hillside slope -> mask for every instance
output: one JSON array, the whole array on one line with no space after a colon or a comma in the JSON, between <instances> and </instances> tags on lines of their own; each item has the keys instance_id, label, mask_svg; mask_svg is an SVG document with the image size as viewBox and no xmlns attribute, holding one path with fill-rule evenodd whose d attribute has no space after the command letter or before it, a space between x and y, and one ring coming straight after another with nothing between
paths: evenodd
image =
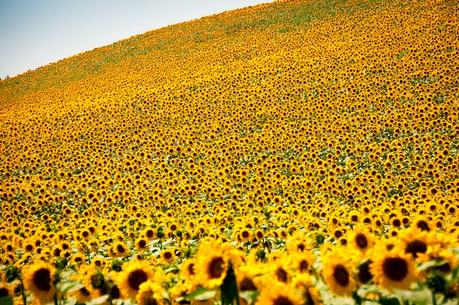
<instances>
[{"instance_id":1,"label":"hillside slope","mask_svg":"<svg viewBox=\"0 0 459 305\"><path fill-rule=\"evenodd\" d=\"M318 269L329 290L319 292L326 302L333 304L332 295L351 295L356 285L342 285L329 273L340 259L328 254L348 246L356 248L344 265L354 267L368 259L374 262L371 281L385 288L406 288L421 277L411 269L419 251L434 256L458 245L459 192L458 31L458 6L456 1L367 1L293 0L250 7L163 28L78 55L7 80L0 82L0 160L1 240L12 247L0 252L1 262L25 268L40 258L52 263L64 257L77 267L76 257L89 265L97 259L108 271L118 259L131 264L137 257L152 262L156 269L169 273L167 289L175 297L189 293L196 287L216 288L227 274L222 271L214 278L204 272L213 259L202 247L198 252L199 241L205 238L221 243L230 242L246 264L253 262L256 273L235 265L236 273L256 277L263 273L289 283L300 271L291 266L297 244L305 242L314 257L325 242ZM398 252L409 256L410 272L403 281L388 281L381 262L394 253L384 247L395 235L400 237ZM263 292L271 285L262 280L252 282L261 293L261 305L273 301L284 289L273 284L274 296ZM178 272L188 257L194 257L204 273L193 279L186 271ZM286 281L274 270L258 266L255 257L291 271ZM368 236L367 246L381 245L374 254L355 242L359 231ZM413 239L427 243L425 250L409 250ZM215 253L226 253L223 246L209 242L205 247L215 247ZM128 286L122 276L113 280ZM297 304L295 297L289 295L290 304ZM426 236L436 230L441 237ZM122 294L132 298L127 287Z\"/></svg>"}]
</instances>

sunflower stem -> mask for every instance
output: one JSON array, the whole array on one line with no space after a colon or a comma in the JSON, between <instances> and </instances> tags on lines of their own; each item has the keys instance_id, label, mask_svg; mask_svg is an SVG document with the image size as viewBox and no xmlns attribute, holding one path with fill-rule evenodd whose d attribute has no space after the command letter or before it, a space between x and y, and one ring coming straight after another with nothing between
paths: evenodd
<instances>
[{"instance_id":1,"label":"sunflower stem","mask_svg":"<svg viewBox=\"0 0 459 305\"><path fill-rule=\"evenodd\" d=\"M59 305L57 294L58 293L54 293L53 297L54 305Z\"/></svg>"},{"instance_id":2,"label":"sunflower stem","mask_svg":"<svg viewBox=\"0 0 459 305\"><path fill-rule=\"evenodd\" d=\"M434 290L433 292L432 290L432 303L433 305L437 305L435 294Z\"/></svg>"},{"instance_id":3,"label":"sunflower stem","mask_svg":"<svg viewBox=\"0 0 459 305\"><path fill-rule=\"evenodd\" d=\"M106 288L108 292L108 299L109 305L113 305L112 291L112 287L111 282L110 284L107 280L106 283Z\"/></svg>"},{"instance_id":4,"label":"sunflower stem","mask_svg":"<svg viewBox=\"0 0 459 305\"><path fill-rule=\"evenodd\" d=\"M21 286L21 292L23 303L25 305L27 305L27 301L25 293L24 285L23 281L22 276L19 276L19 278Z\"/></svg>"}]
</instances>

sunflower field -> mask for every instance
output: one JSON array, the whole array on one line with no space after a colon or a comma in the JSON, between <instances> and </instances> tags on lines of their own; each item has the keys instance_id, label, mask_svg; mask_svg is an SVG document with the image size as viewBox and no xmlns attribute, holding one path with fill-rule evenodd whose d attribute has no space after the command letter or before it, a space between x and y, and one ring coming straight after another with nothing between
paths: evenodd
<instances>
[{"instance_id":1,"label":"sunflower field","mask_svg":"<svg viewBox=\"0 0 459 305\"><path fill-rule=\"evenodd\" d=\"M89 305L237 304L246 305L388 304L459 304L459 5L457 1L348 0L290 0L257 5L159 29L86 52L0 82L0 305L20 304Z\"/></svg>"}]
</instances>

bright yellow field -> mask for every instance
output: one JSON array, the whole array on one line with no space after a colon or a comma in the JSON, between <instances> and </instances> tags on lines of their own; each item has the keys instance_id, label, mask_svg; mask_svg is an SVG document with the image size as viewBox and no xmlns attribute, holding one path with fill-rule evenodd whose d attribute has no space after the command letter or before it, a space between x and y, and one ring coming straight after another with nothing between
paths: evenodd
<instances>
[{"instance_id":1,"label":"bright yellow field","mask_svg":"<svg viewBox=\"0 0 459 305\"><path fill-rule=\"evenodd\" d=\"M459 114L458 5L456 1L333 1L314 0L308 1L282 1L224 13L160 29L82 54L0 82L0 304L141 304L271 304L276 305L347 304L457 304L459 291Z\"/></svg>"}]
</instances>

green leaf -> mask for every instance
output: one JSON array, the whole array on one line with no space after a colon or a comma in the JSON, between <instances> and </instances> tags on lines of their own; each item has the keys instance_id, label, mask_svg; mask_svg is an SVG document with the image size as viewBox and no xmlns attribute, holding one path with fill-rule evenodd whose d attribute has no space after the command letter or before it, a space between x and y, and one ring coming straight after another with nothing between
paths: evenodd
<instances>
[{"instance_id":1,"label":"green leaf","mask_svg":"<svg viewBox=\"0 0 459 305\"><path fill-rule=\"evenodd\" d=\"M385 305L401 305L398 299L394 297L390 298L383 297L379 300L380 304Z\"/></svg>"},{"instance_id":2,"label":"green leaf","mask_svg":"<svg viewBox=\"0 0 459 305\"><path fill-rule=\"evenodd\" d=\"M444 260L432 260L421 264L417 269L420 271L424 271L430 269L430 268L440 266L446 263L446 261Z\"/></svg>"},{"instance_id":3,"label":"green leaf","mask_svg":"<svg viewBox=\"0 0 459 305\"><path fill-rule=\"evenodd\" d=\"M174 274L178 272L179 270L176 266L172 266L174 267L167 268L165 271L166 274L170 273L174 273Z\"/></svg>"},{"instance_id":4,"label":"green leaf","mask_svg":"<svg viewBox=\"0 0 459 305\"><path fill-rule=\"evenodd\" d=\"M7 296L5 297L1 297L0 300L0 305L13 305L13 298L11 296Z\"/></svg>"},{"instance_id":5,"label":"green leaf","mask_svg":"<svg viewBox=\"0 0 459 305\"><path fill-rule=\"evenodd\" d=\"M188 301L194 300L203 301L208 300L216 296L216 290L209 290L201 287L191 293L185 296L184 299Z\"/></svg>"},{"instance_id":6,"label":"green leaf","mask_svg":"<svg viewBox=\"0 0 459 305\"><path fill-rule=\"evenodd\" d=\"M18 278L20 273L19 269L13 265L9 265L8 267L7 265L6 272L5 270L7 282L11 282Z\"/></svg>"},{"instance_id":7,"label":"green leaf","mask_svg":"<svg viewBox=\"0 0 459 305\"><path fill-rule=\"evenodd\" d=\"M61 284L60 292L61 290L62 294L66 294L68 292L72 290L80 289L80 288L84 287L84 286L77 282L65 282Z\"/></svg>"}]
</instances>

